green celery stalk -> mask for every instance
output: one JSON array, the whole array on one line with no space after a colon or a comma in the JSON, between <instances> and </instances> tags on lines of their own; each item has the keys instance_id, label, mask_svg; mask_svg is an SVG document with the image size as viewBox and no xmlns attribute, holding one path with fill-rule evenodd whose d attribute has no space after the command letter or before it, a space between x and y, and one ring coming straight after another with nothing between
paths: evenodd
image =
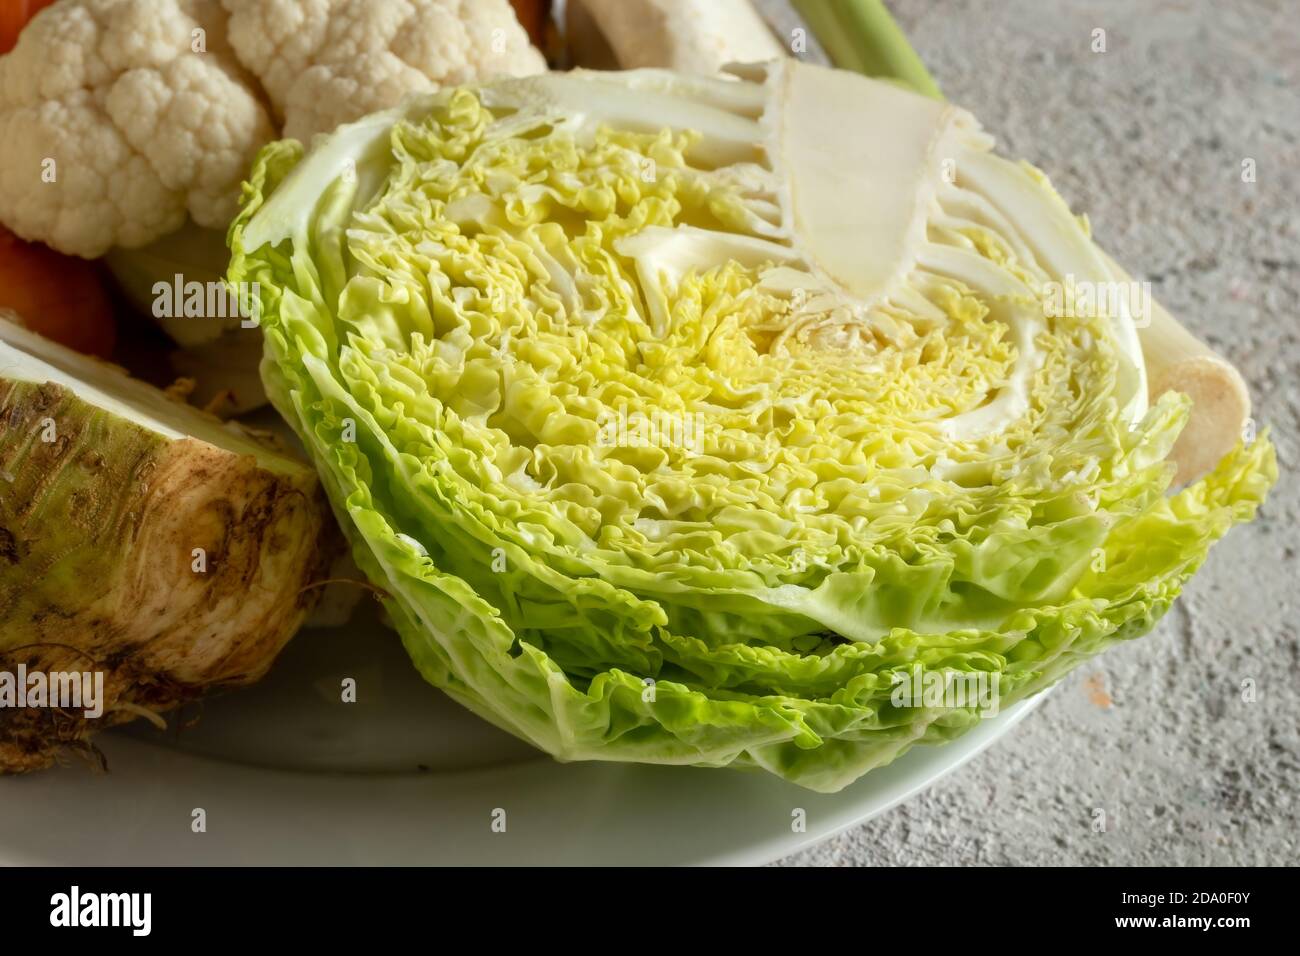
<instances>
[{"instance_id":1,"label":"green celery stalk","mask_svg":"<svg viewBox=\"0 0 1300 956\"><path fill-rule=\"evenodd\" d=\"M893 79L924 95L943 100L941 91L901 29L892 17L882 0L794 0L794 6L809 25L835 66L878 78Z\"/></svg>"}]
</instances>

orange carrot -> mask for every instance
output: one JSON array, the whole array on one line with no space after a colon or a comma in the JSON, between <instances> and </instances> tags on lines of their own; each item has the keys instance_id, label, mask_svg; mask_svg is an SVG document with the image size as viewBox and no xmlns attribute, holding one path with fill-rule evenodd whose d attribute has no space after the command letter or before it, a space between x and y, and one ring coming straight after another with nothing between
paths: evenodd
<instances>
[{"instance_id":1,"label":"orange carrot","mask_svg":"<svg viewBox=\"0 0 1300 956\"><path fill-rule=\"evenodd\" d=\"M0 307L12 309L31 330L78 351L107 358L111 355L117 337L112 307L96 265L88 261L60 254L42 245L25 242L0 226Z\"/></svg>"},{"instance_id":2,"label":"orange carrot","mask_svg":"<svg viewBox=\"0 0 1300 956\"><path fill-rule=\"evenodd\" d=\"M0 0L0 54L8 53L16 43L21 30L32 17L43 8L50 5L55 0Z\"/></svg>"},{"instance_id":3,"label":"orange carrot","mask_svg":"<svg viewBox=\"0 0 1300 956\"><path fill-rule=\"evenodd\" d=\"M528 33L534 46L544 50L546 46L546 26L549 15L550 0L511 0L518 20Z\"/></svg>"}]
</instances>

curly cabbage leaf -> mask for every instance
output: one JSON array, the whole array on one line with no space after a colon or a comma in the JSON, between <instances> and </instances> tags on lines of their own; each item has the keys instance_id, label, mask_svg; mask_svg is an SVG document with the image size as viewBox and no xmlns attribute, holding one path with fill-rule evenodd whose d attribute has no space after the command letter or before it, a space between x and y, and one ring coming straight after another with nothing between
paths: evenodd
<instances>
[{"instance_id":1,"label":"curly cabbage leaf","mask_svg":"<svg viewBox=\"0 0 1300 956\"><path fill-rule=\"evenodd\" d=\"M1277 473L1268 436L1238 447L1207 478L1171 496L1169 451L1188 415L1188 400L1171 392L1149 407L1133 317L1122 300L1090 315L1063 314L1048 303L1053 282L1114 280L1086 229L1034 168L1002 159L968 112L850 74L791 63L741 68L733 81L650 71L557 74L442 91L342 129L307 155L292 141L262 151L231 234L231 282L257 284L262 304L267 391L309 448L364 570L389 596L387 607L420 673L469 709L559 758L763 768L809 788L832 792L916 744L950 740L990 713L989 699L898 692L973 677L992 684L1001 707L1043 689L1099 650L1150 631L1220 535L1253 516Z\"/></svg>"}]
</instances>

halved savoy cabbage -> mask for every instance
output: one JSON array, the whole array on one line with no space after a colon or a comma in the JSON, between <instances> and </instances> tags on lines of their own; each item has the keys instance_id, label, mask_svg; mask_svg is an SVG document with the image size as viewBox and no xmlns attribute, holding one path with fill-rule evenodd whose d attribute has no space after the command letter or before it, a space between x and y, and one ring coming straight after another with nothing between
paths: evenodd
<instances>
[{"instance_id":1,"label":"halved savoy cabbage","mask_svg":"<svg viewBox=\"0 0 1300 956\"><path fill-rule=\"evenodd\" d=\"M342 129L309 152L283 141L262 151L232 233L231 280L261 289L267 392L308 446L365 571L390 597L387 606L419 671L466 707L559 758L759 767L813 789L832 792L917 743L947 740L974 726L988 707L898 696L898 689L983 672L1002 706L1036 692L1109 645L1147 633L1223 533L1253 516L1276 474L1268 438L1238 447L1207 478L1170 497L1168 453L1189 412L1186 398L1170 393L1149 407L1133 318L1122 301L1096 316L1063 316L1047 306L1052 282L1115 280L1087 231L1036 169L1000 158L968 112L857 76L789 62L741 69L733 81L653 71L557 74L443 91Z\"/></svg>"}]
</instances>

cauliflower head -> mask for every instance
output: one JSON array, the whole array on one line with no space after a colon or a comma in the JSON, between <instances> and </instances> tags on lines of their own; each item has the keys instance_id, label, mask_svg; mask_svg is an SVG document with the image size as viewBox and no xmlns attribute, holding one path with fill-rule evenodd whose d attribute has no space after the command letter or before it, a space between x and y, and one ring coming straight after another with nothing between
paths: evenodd
<instances>
[{"instance_id":1,"label":"cauliflower head","mask_svg":"<svg viewBox=\"0 0 1300 956\"><path fill-rule=\"evenodd\" d=\"M0 220L17 234L67 253L94 259L114 248L138 249L180 229L188 218L201 227L224 230L236 212L240 185L260 146L282 135L302 139L396 103L408 93L498 75L523 75L545 70L544 59L530 45L507 0L63 0L33 18L12 53L0 57Z\"/></svg>"},{"instance_id":2,"label":"cauliflower head","mask_svg":"<svg viewBox=\"0 0 1300 956\"><path fill-rule=\"evenodd\" d=\"M302 140L397 103L406 93L504 76L523 76L545 71L545 60L529 41L508 0L222 0L230 15L230 39L240 61L259 79L283 124L285 137Z\"/></svg>"},{"instance_id":3,"label":"cauliflower head","mask_svg":"<svg viewBox=\"0 0 1300 956\"><path fill-rule=\"evenodd\" d=\"M189 214L199 225L223 229L237 210L238 185L257 149L276 135L267 107L225 42L226 14L218 0L70 0L42 11L24 30L14 51L0 59L0 220L25 239L42 241L61 251L89 258L100 256L114 246L139 247L179 228Z\"/></svg>"}]
</instances>

